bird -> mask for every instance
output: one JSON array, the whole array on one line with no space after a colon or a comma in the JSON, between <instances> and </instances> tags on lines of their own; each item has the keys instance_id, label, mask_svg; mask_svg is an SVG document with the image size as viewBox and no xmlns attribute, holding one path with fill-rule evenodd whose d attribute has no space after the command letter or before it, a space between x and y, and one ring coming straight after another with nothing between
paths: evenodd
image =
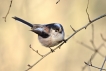
<instances>
[{"instance_id":1,"label":"bird","mask_svg":"<svg viewBox=\"0 0 106 71\"><path fill-rule=\"evenodd\" d=\"M49 49L53 52L55 51L50 47L53 47L57 45L63 41L65 41L64 36L65 38L65 35L63 27L60 23L56 23L42 24L32 24L18 17L15 16L13 17L12 18L18 21L23 23L24 24L25 24L31 28L31 30L29 31L31 31L38 35L38 39L41 44L46 47L51 48Z\"/></svg>"}]
</instances>

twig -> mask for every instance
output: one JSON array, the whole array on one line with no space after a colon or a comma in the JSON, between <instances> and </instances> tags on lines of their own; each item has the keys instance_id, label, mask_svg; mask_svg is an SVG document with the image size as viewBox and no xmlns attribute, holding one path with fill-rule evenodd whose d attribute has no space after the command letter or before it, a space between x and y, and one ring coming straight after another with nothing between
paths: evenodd
<instances>
[{"instance_id":1,"label":"twig","mask_svg":"<svg viewBox=\"0 0 106 71\"><path fill-rule=\"evenodd\" d=\"M106 43L106 37L105 39L101 33L101 37L103 41L104 40Z\"/></svg>"},{"instance_id":2,"label":"twig","mask_svg":"<svg viewBox=\"0 0 106 71\"><path fill-rule=\"evenodd\" d=\"M91 50L94 51L94 49L86 44L82 42L78 41L76 42L78 43Z\"/></svg>"},{"instance_id":3,"label":"twig","mask_svg":"<svg viewBox=\"0 0 106 71\"><path fill-rule=\"evenodd\" d=\"M104 60L104 61L100 70L101 71L103 70L103 67L106 61L106 56Z\"/></svg>"},{"instance_id":4,"label":"twig","mask_svg":"<svg viewBox=\"0 0 106 71\"><path fill-rule=\"evenodd\" d=\"M103 42L96 50L95 48L95 53L97 53L101 56L104 57L106 56L99 52L100 48L101 49L102 46L103 48L104 44Z\"/></svg>"},{"instance_id":5,"label":"twig","mask_svg":"<svg viewBox=\"0 0 106 71\"><path fill-rule=\"evenodd\" d=\"M87 65L98 69L100 69L100 71L105 70L106 70L106 69L103 69L103 67L106 61L106 56L105 59L103 63L101 68L95 66L90 63L90 64L86 62L83 62Z\"/></svg>"},{"instance_id":6,"label":"twig","mask_svg":"<svg viewBox=\"0 0 106 71\"><path fill-rule=\"evenodd\" d=\"M71 29L75 32L77 31L70 25Z\"/></svg>"},{"instance_id":7,"label":"twig","mask_svg":"<svg viewBox=\"0 0 106 71\"><path fill-rule=\"evenodd\" d=\"M88 18L89 22L91 22L90 17L88 12L89 0L88 0L87 5L86 11Z\"/></svg>"},{"instance_id":8,"label":"twig","mask_svg":"<svg viewBox=\"0 0 106 71\"><path fill-rule=\"evenodd\" d=\"M65 41L67 41L77 33L83 29L84 29L89 25L94 22L106 16L106 14L100 16L99 17L94 19L95 20L91 20L91 22L90 22L84 26L80 28L77 30L75 31L77 32L75 32L68 37ZM36 62L32 65L25 71L28 71L29 70L37 64L43 59L47 56L52 53L51 51L46 54ZM61 44L54 49L55 50L61 47L65 42L62 42Z\"/></svg>"},{"instance_id":9,"label":"twig","mask_svg":"<svg viewBox=\"0 0 106 71\"><path fill-rule=\"evenodd\" d=\"M10 5L6 15L5 16L4 18L3 16L5 23L6 21L6 19L10 11L12 4L13 0L11 0L10 3Z\"/></svg>"},{"instance_id":10,"label":"twig","mask_svg":"<svg viewBox=\"0 0 106 71\"><path fill-rule=\"evenodd\" d=\"M94 55L93 53L91 57L88 61L88 63L92 64L91 63L91 62L94 58L97 53L101 56L104 57L104 55L99 52L100 48L104 46L103 42L99 47L98 47L95 49L94 49L91 47L81 42L76 41L79 43L92 51L94 51ZM86 68L86 64L82 69L82 71Z\"/></svg>"},{"instance_id":11,"label":"twig","mask_svg":"<svg viewBox=\"0 0 106 71\"><path fill-rule=\"evenodd\" d=\"M106 14L100 16L99 17L94 19L95 20L91 20L91 22L90 22L84 26L77 30L75 31L77 32L75 32L65 40L67 41L68 40L78 32L82 30L83 29L87 28L90 24L106 16Z\"/></svg>"},{"instance_id":12,"label":"twig","mask_svg":"<svg viewBox=\"0 0 106 71\"><path fill-rule=\"evenodd\" d=\"M57 4L61 1L59 0L55 3Z\"/></svg>"},{"instance_id":13,"label":"twig","mask_svg":"<svg viewBox=\"0 0 106 71\"><path fill-rule=\"evenodd\" d=\"M39 50L34 50L31 45L30 43L29 47L35 52L42 57L44 56L42 55L37 51Z\"/></svg>"},{"instance_id":14,"label":"twig","mask_svg":"<svg viewBox=\"0 0 106 71\"><path fill-rule=\"evenodd\" d=\"M50 51L46 54L36 62L31 66L31 64L27 70L24 71L28 71L29 70L37 64L43 59L51 53L53 52ZM65 42L62 42L59 46L54 49L55 50L62 46Z\"/></svg>"},{"instance_id":15,"label":"twig","mask_svg":"<svg viewBox=\"0 0 106 71\"><path fill-rule=\"evenodd\" d=\"M94 58L97 53L101 56L104 57L104 55L103 54L99 52L100 48L104 46L104 43L103 43L98 47L95 46L94 41L94 27L92 23L92 37L91 41L92 45L94 48L93 48L90 46L82 42L77 41L78 43L91 50L92 51L94 51L94 53L89 60L88 63L93 64L91 62ZM86 68L86 64L82 69L82 71ZM90 68L89 67L89 69L90 69Z\"/></svg>"},{"instance_id":16,"label":"twig","mask_svg":"<svg viewBox=\"0 0 106 71\"><path fill-rule=\"evenodd\" d=\"M94 25L92 23L92 40L94 43Z\"/></svg>"},{"instance_id":17,"label":"twig","mask_svg":"<svg viewBox=\"0 0 106 71\"><path fill-rule=\"evenodd\" d=\"M91 43L94 48L96 49L96 47L94 41L94 25L92 23L92 40L90 40Z\"/></svg>"},{"instance_id":18,"label":"twig","mask_svg":"<svg viewBox=\"0 0 106 71\"><path fill-rule=\"evenodd\" d=\"M102 68L100 68L95 66L94 66L91 64L86 63L88 62L83 62L87 65L98 69L100 69ZM106 69L102 69L103 70L106 70Z\"/></svg>"},{"instance_id":19,"label":"twig","mask_svg":"<svg viewBox=\"0 0 106 71\"><path fill-rule=\"evenodd\" d=\"M88 64L92 65L92 61L94 57L96 54L95 53L93 54L92 55L88 62L83 62L86 63L90 63ZM86 67L86 64L82 69L83 71ZM88 66L89 71L91 71L90 66Z\"/></svg>"}]
</instances>

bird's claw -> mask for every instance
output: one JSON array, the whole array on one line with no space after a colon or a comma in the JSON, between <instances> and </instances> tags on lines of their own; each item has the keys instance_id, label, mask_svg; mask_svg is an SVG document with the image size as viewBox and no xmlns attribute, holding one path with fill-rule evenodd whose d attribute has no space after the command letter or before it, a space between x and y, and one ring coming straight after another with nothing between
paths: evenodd
<instances>
[{"instance_id":1,"label":"bird's claw","mask_svg":"<svg viewBox=\"0 0 106 71\"><path fill-rule=\"evenodd\" d=\"M50 48L51 52L56 52L54 50Z\"/></svg>"},{"instance_id":2,"label":"bird's claw","mask_svg":"<svg viewBox=\"0 0 106 71\"><path fill-rule=\"evenodd\" d=\"M64 39L65 40L63 40L65 44L66 42L68 41Z\"/></svg>"}]
</instances>

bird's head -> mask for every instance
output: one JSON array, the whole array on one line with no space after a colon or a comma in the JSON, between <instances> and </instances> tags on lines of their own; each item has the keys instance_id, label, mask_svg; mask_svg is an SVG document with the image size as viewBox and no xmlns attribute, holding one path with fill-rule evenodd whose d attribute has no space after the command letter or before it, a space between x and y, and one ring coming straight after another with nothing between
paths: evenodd
<instances>
[{"instance_id":1,"label":"bird's head","mask_svg":"<svg viewBox=\"0 0 106 71\"><path fill-rule=\"evenodd\" d=\"M56 31L54 32L62 33L64 31L62 25L57 23L53 23L49 24L44 25L49 28L50 29L52 29Z\"/></svg>"}]
</instances>

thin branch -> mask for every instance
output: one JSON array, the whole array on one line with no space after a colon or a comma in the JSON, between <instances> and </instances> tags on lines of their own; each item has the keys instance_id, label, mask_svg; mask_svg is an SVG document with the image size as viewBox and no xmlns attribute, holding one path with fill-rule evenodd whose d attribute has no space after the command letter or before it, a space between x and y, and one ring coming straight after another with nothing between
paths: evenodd
<instances>
[{"instance_id":1,"label":"thin branch","mask_svg":"<svg viewBox=\"0 0 106 71\"><path fill-rule=\"evenodd\" d=\"M103 70L103 67L106 61L106 56L104 60L104 61L100 70L101 71Z\"/></svg>"},{"instance_id":2,"label":"thin branch","mask_svg":"<svg viewBox=\"0 0 106 71\"><path fill-rule=\"evenodd\" d=\"M92 40L94 43L94 25L92 23Z\"/></svg>"},{"instance_id":3,"label":"thin branch","mask_svg":"<svg viewBox=\"0 0 106 71\"><path fill-rule=\"evenodd\" d=\"M29 70L37 64L43 59L51 53L54 53L50 51L46 54L35 63L32 65L31 64L27 70L24 71L28 71ZM62 42L59 46L54 49L55 50L61 47L65 42Z\"/></svg>"},{"instance_id":4,"label":"thin branch","mask_svg":"<svg viewBox=\"0 0 106 71\"><path fill-rule=\"evenodd\" d=\"M88 18L89 22L91 22L90 17L88 12L89 0L88 1L86 11Z\"/></svg>"},{"instance_id":5,"label":"thin branch","mask_svg":"<svg viewBox=\"0 0 106 71\"><path fill-rule=\"evenodd\" d=\"M92 54L91 58L89 60L88 62L86 62L86 63L89 63L90 65L92 65L92 61L94 59L94 56L96 55L96 53ZM86 65L81 69L84 70L86 68ZM90 70L90 66L89 66L89 70ZM85 63L85 62L84 62Z\"/></svg>"},{"instance_id":6,"label":"thin branch","mask_svg":"<svg viewBox=\"0 0 106 71\"><path fill-rule=\"evenodd\" d=\"M89 64L90 63L91 66L92 64L92 62L91 62L94 58L96 54L97 53L92 54L91 58L88 60L88 62L85 62ZM85 65L82 69L82 71L86 68L87 65Z\"/></svg>"},{"instance_id":7,"label":"thin branch","mask_svg":"<svg viewBox=\"0 0 106 71\"><path fill-rule=\"evenodd\" d=\"M99 52L100 48L104 46L103 42L98 48L94 49L93 49L89 46L83 43L84 44L80 44L88 48L93 51L94 51L94 55L93 53L90 59L89 59L87 63L90 63L90 65L92 60L93 60L97 53L101 56L104 57L104 55ZM82 71L86 68L86 64L82 69Z\"/></svg>"},{"instance_id":8,"label":"thin branch","mask_svg":"<svg viewBox=\"0 0 106 71\"><path fill-rule=\"evenodd\" d=\"M93 20L90 21L92 22L90 22L84 26L77 30L75 31L77 32L75 32L65 40L67 41L68 40L78 32L82 30L83 29L87 28L90 24L104 17L106 17L106 14L102 15L98 17Z\"/></svg>"},{"instance_id":9,"label":"thin branch","mask_svg":"<svg viewBox=\"0 0 106 71\"><path fill-rule=\"evenodd\" d=\"M91 45L95 48L93 48L86 44L82 42L77 41L78 43L91 50L92 51L94 51L94 53L89 60L88 63L93 64L91 62L94 58L97 53L101 56L104 57L106 57L101 53L99 52L100 48L104 46L104 44L103 42L100 46L96 47L94 43L94 27L92 23L92 38L90 42L93 44ZM86 68L86 64L82 69L82 71ZM90 68L89 67L89 69L90 69Z\"/></svg>"},{"instance_id":10,"label":"thin branch","mask_svg":"<svg viewBox=\"0 0 106 71\"><path fill-rule=\"evenodd\" d=\"M77 31L70 25L71 29L75 32Z\"/></svg>"},{"instance_id":11,"label":"thin branch","mask_svg":"<svg viewBox=\"0 0 106 71\"><path fill-rule=\"evenodd\" d=\"M94 48L96 49L96 47L94 41L94 25L92 23L92 40L90 40L91 43Z\"/></svg>"},{"instance_id":12,"label":"thin branch","mask_svg":"<svg viewBox=\"0 0 106 71\"><path fill-rule=\"evenodd\" d=\"M100 69L102 68L100 68L95 66L94 66L91 64L86 63L88 62L83 62L87 65L98 69ZM102 69L103 70L106 70L106 69Z\"/></svg>"},{"instance_id":13,"label":"thin branch","mask_svg":"<svg viewBox=\"0 0 106 71\"><path fill-rule=\"evenodd\" d=\"M106 37L105 39L101 33L101 37L103 41L104 40L106 43Z\"/></svg>"},{"instance_id":14,"label":"thin branch","mask_svg":"<svg viewBox=\"0 0 106 71\"><path fill-rule=\"evenodd\" d=\"M78 43L91 50L94 51L94 49L86 44L82 42L78 41L76 42Z\"/></svg>"},{"instance_id":15,"label":"thin branch","mask_svg":"<svg viewBox=\"0 0 106 71\"><path fill-rule=\"evenodd\" d=\"M6 21L6 19L10 11L12 4L13 0L11 0L10 3L10 5L6 15L5 16L4 18L3 16L5 23Z\"/></svg>"},{"instance_id":16,"label":"thin branch","mask_svg":"<svg viewBox=\"0 0 106 71\"><path fill-rule=\"evenodd\" d=\"M93 60L97 53L95 53L97 52L93 53L91 57L88 61L88 62L85 62L89 64L90 63L92 66L92 62L91 61ZM86 65L81 69L84 70L85 69L87 65Z\"/></svg>"},{"instance_id":17,"label":"thin branch","mask_svg":"<svg viewBox=\"0 0 106 71\"><path fill-rule=\"evenodd\" d=\"M96 50L95 48L95 52L98 52L99 55L103 57L105 57L105 55L104 55L98 51L98 50L102 49L100 48L104 46L103 42Z\"/></svg>"},{"instance_id":18,"label":"thin branch","mask_svg":"<svg viewBox=\"0 0 106 71\"><path fill-rule=\"evenodd\" d=\"M39 51L32 48L31 44L28 46L35 52L42 57L44 56L42 55L38 52Z\"/></svg>"},{"instance_id":19,"label":"thin branch","mask_svg":"<svg viewBox=\"0 0 106 71\"><path fill-rule=\"evenodd\" d=\"M97 18L93 20L90 21L92 22L90 22L86 25L84 26L85 30L87 27L88 26L92 23L106 16L106 14L105 14L103 15L102 15ZM84 27L81 28L80 27L81 31L83 28Z\"/></svg>"},{"instance_id":20,"label":"thin branch","mask_svg":"<svg viewBox=\"0 0 106 71\"><path fill-rule=\"evenodd\" d=\"M91 20L91 22L90 22L84 26L80 28L77 30L75 31L77 32L75 32L68 37L65 41L67 41L71 38L77 33L83 29L87 28L90 24L106 16L106 14L100 16L99 17L94 19L95 20ZM43 59L47 56L52 53L51 51L46 54L36 62L32 65L30 65L28 69L26 71L30 70L32 68L37 64ZM61 44L54 49L55 50L61 47L65 42L63 41Z\"/></svg>"},{"instance_id":21,"label":"thin branch","mask_svg":"<svg viewBox=\"0 0 106 71\"><path fill-rule=\"evenodd\" d=\"M84 63L89 66L99 69L101 70L99 71L105 70L106 70L106 69L103 69L103 67L106 61L106 56L105 59L103 63L101 68L97 67L93 65L91 64L93 63L88 64L90 63L84 62Z\"/></svg>"},{"instance_id":22,"label":"thin branch","mask_svg":"<svg viewBox=\"0 0 106 71\"><path fill-rule=\"evenodd\" d=\"M57 4L61 1L59 0L55 3Z\"/></svg>"}]
</instances>

